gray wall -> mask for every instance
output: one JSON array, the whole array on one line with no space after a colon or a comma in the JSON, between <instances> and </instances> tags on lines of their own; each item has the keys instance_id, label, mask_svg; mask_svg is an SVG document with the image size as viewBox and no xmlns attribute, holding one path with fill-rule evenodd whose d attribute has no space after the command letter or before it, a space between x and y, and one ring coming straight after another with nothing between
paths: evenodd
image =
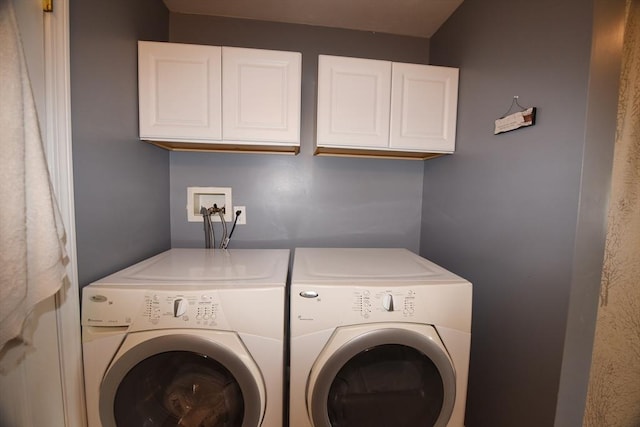
<instances>
[{"instance_id":1,"label":"gray wall","mask_svg":"<svg viewBox=\"0 0 640 427\"><path fill-rule=\"evenodd\" d=\"M246 206L248 224L236 228L230 247L268 247L325 246L404 247L417 252L419 247L423 162L406 160L358 159L318 157L312 156L315 131L317 68L317 55L322 53L420 63L428 63L428 39L395 36L363 32L190 15L170 14L170 40L177 42L300 51L303 55L301 154L297 156L238 154L171 153L171 240L174 247L202 246L204 242L202 223L188 223L186 217L187 186L210 186L233 187L233 204Z\"/></svg>"},{"instance_id":2,"label":"gray wall","mask_svg":"<svg viewBox=\"0 0 640 427\"><path fill-rule=\"evenodd\" d=\"M137 80L137 39L167 40L168 36L168 12L159 0L114 1L76 0L70 2L71 86L72 129L74 166L74 181L79 279L80 286L170 247L169 202L169 156L166 151L138 141Z\"/></svg>"},{"instance_id":3,"label":"gray wall","mask_svg":"<svg viewBox=\"0 0 640 427\"><path fill-rule=\"evenodd\" d=\"M593 11L590 3L576 0L513 3L505 0L466 1L431 40L431 63L461 67L457 147L455 156L425 162L421 254L461 274L474 283L472 346L466 426L554 426L570 296L575 270L587 271L598 281L602 258L602 234L606 204L606 183L610 174L615 106L609 105L599 125L605 125L596 151L586 145ZM521 105L538 107L536 126L493 136L493 122L507 111L514 95L518 95ZM581 412L577 417L558 420L558 425L581 426ZM574 250L577 243L593 245L586 257ZM598 192L592 204L580 203L591 190ZM613 85L606 84L607 93L615 96L615 75ZM584 404L567 398L561 405ZM596 167L588 183L582 178ZM590 347L584 349L583 357L590 358ZM586 243L585 235L597 238ZM591 215L590 221L581 221Z\"/></svg>"},{"instance_id":4,"label":"gray wall","mask_svg":"<svg viewBox=\"0 0 640 427\"><path fill-rule=\"evenodd\" d=\"M555 425L579 426L581 382L585 382L585 360L589 358L594 281L598 279L601 236L611 152L611 109L593 96L611 87L611 72L598 73L590 63L593 10L578 0L514 4L505 0L466 1L431 41L431 53L426 40L367 33L181 15L169 15L159 1L71 1L71 62L75 193L80 285L170 247L202 245L202 225L186 223L186 186L233 186L235 204L247 206L249 225L238 227L231 247L359 246L402 246L417 251L474 281L473 338L467 426L553 426L560 381L562 388ZM295 157L269 155L170 153L137 141L136 39L168 40L178 41L303 51L302 153ZM311 156L315 122L316 57L318 53L357 56L412 62L425 62L461 67L457 154L424 162L389 160L318 158ZM538 106L538 123L534 127L496 136L492 135L493 121L507 111L513 95L519 95L522 105ZM592 252L583 248L594 241Z\"/></svg>"}]
</instances>

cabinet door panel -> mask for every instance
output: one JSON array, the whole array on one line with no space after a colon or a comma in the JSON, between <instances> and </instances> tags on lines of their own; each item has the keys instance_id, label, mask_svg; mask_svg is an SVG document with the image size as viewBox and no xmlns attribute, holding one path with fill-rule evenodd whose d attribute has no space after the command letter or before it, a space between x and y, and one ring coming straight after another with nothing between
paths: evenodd
<instances>
[{"instance_id":1,"label":"cabinet door panel","mask_svg":"<svg viewBox=\"0 0 640 427\"><path fill-rule=\"evenodd\" d=\"M319 55L318 82L317 146L350 147L388 147L389 129L389 101L391 86L391 63L387 61Z\"/></svg>"},{"instance_id":2,"label":"cabinet door panel","mask_svg":"<svg viewBox=\"0 0 640 427\"><path fill-rule=\"evenodd\" d=\"M228 141L263 141L289 143L299 143L300 137L301 53L227 47L223 47L223 140Z\"/></svg>"},{"instance_id":3,"label":"cabinet door panel","mask_svg":"<svg viewBox=\"0 0 640 427\"><path fill-rule=\"evenodd\" d=\"M199 140L220 140L222 135L221 130L221 47L151 42L141 42L139 44L139 87L140 137L144 139L170 140L175 138Z\"/></svg>"},{"instance_id":4,"label":"cabinet door panel","mask_svg":"<svg viewBox=\"0 0 640 427\"><path fill-rule=\"evenodd\" d=\"M394 63L392 81L390 147L396 149L406 149L439 152L453 152L455 147L455 138L457 109L458 69L414 64Z\"/></svg>"}]
</instances>

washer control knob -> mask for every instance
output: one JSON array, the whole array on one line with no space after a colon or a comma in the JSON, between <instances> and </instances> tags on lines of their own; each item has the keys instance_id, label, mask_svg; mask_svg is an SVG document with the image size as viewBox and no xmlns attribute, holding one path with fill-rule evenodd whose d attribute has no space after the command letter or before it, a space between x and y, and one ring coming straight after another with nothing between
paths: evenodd
<instances>
[{"instance_id":1,"label":"washer control knob","mask_svg":"<svg viewBox=\"0 0 640 427\"><path fill-rule=\"evenodd\" d=\"M384 310L389 311L389 312L394 311L393 296L390 294L385 294L383 298L382 305L384 309Z\"/></svg>"},{"instance_id":2,"label":"washer control knob","mask_svg":"<svg viewBox=\"0 0 640 427\"><path fill-rule=\"evenodd\" d=\"M187 309L188 303L185 299L181 298L176 298L174 301L174 317L180 317L186 313Z\"/></svg>"}]
</instances>

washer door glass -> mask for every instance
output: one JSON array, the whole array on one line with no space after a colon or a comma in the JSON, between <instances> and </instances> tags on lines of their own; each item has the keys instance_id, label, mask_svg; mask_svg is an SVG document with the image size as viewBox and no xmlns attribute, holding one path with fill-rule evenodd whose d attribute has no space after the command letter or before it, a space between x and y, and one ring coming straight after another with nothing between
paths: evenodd
<instances>
[{"instance_id":1,"label":"washer door glass","mask_svg":"<svg viewBox=\"0 0 640 427\"><path fill-rule=\"evenodd\" d=\"M435 364L425 355L413 348L402 345L388 344L374 347L360 353L351 359L340 369L330 387L327 405L329 419L332 427L419 426L433 426L438 418L444 401L444 390L442 378Z\"/></svg>"},{"instance_id":2,"label":"washer door glass","mask_svg":"<svg viewBox=\"0 0 640 427\"><path fill-rule=\"evenodd\" d=\"M125 375L117 389L114 401L114 411L115 419L117 427L236 427L243 424L244 402L239 383L225 367L211 358L190 351L171 351L154 355L143 360L136 365Z\"/></svg>"}]
</instances>

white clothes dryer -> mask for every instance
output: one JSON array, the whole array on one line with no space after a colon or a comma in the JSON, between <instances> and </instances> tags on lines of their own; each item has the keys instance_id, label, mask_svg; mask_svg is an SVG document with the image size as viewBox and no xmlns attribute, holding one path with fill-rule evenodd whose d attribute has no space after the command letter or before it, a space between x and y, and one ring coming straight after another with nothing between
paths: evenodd
<instances>
[{"instance_id":1,"label":"white clothes dryer","mask_svg":"<svg viewBox=\"0 0 640 427\"><path fill-rule=\"evenodd\" d=\"M295 250L292 274L290 310L290 396L289 415L291 427L462 427L464 423L471 331L472 285L468 281L405 249L315 248L299 248Z\"/></svg>"},{"instance_id":2,"label":"white clothes dryer","mask_svg":"<svg viewBox=\"0 0 640 427\"><path fill-rule=\"evenodd\" d=\"M89 427L203 427L283 427L283 414L285 293L289 262L289 250L209 249L172 249L90 284L83 289L82 332L86 398Z\"/></svg>"}]
</instances>

